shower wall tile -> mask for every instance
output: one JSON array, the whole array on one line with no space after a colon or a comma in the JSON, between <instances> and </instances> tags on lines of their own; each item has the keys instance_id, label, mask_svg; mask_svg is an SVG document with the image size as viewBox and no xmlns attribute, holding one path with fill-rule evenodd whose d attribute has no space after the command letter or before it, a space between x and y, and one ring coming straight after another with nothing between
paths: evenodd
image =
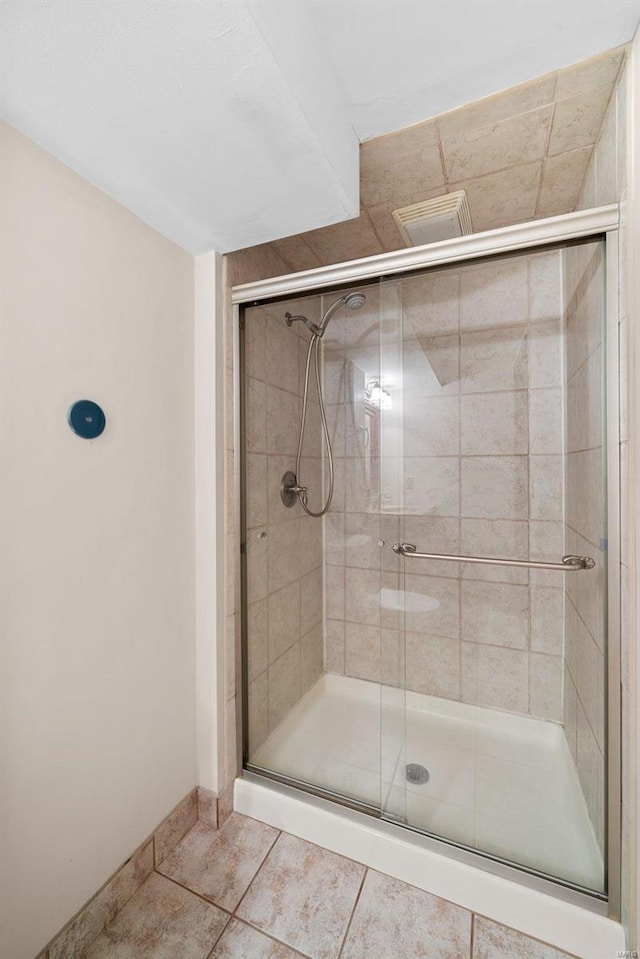
<instances>
[{"instance_id":1,"label":"shower wall tile","mask_svg":"<svg viewBox=\"0 0 640 959\"><path fill-rule=\"evenodd\" d=\"M563 431L562 414L563 397L560 389L542 389L531 391L529 395L529 451L533 454L559 454L563 453L562 444Z\"/></svg>"},{"instance_id":2,"label":"shower wall tile","mask_svg":"<svg viewBox=\"0 0 640 959\"><path fill-rule=\"evenodd\" d=\"M322 621L323 613L323 577L321 568L317 568L300 579L300 631L303 636L313 627Z\"/></svg>"},{"instance_id":3,"label":"shower wall tile","mask_svg":"<svg viewBox=\"0 0 640 959\"><path fill-rule=\"evenodd\" d=\"M341 566L327 566L325 569L325 608L326 616L331 619L344 621L346 605L345 598L345 568Z\"/></svg>"},{"instance_id":4,"label":"shower wall tile","mask_svg":"<svg viewBox=\"0 0 640 959\"><path fill-rule=\"evenodd\" d=\"M558 587L531 586L530 592L531 624L531 650L554 655L562 655L563 649L563 627L564 597L562 589Z\"/></svg>"},{"instance_id":5,"label":"shower wall tile","mask_svg":"<svg viewBox=\"0 0 640 959\"><path fill-rule=\"evenodd\" d=\"M461 400L461 452L463 456L482 455L503 455L526 454L528 449L527 420L528 397L525 392L505 392L498 393L486 393L463 396Z\"/></svg>"},{"instance_id":6,"label":"shower wall tile","mask_svg":"<svg viewBox=\"0 0 640 959\"><path fill-rule=\"evenodd\" d=\"M269 721L269 731L273 730L282 720L301 697L302 693L301 660L301 652L300 641L296 643L268 668L268 685L269 701L268 705Z\"/></svg>"},{"instance_id":7,"label":"shower wall tile","mask_svg":"<svg viewBox=\"0 0 640 959\"><path fill-rule=\"evenodd\" d=\"M266 382L270 385L298 396L299 384L299 341L294 340L295 349L291 348L292 339L297 333L285 325L284 318L276 320L270 317L265 335Z\"/></svg>"},{"instance_id":8,"label":"shower wall tile","mask_svg":"<svg viewBox=\"0 0 640 959\"><path fill-rule=\"evenodd\" d=\"M380 554L381 522L379 514L348 513L345 518L344 537L344 562L346 566L361 568L376 569L380 568Z\"/></svg>"},{"instance_id":9,"label":"shower wall tile","mask_svg":"<svg viewBox=\"0 0 640 959\"><path fill-rule=\"evenodd\" d=\"M268 713L269 703L267 672L263 672L255 679L249 682L248 692L249 752L252 758L265 741L269 732L269 717Z\"/></svg>"},{"instance_id":10,"label":"shower wall tile","mask_svg":"<svg viewBox=\"0 0 640 959\"><path fill-rule=\"evenodd\" d=\"M246 500L246 523L248 528L263 526L268 522L267 507L267 496L268 486L267 479L268 459L266 455L255 453L248 453L246 459L246 468L247 474L246 487L247 491Z\"/></svg>"},{"instance_id":11,"label":"shower wall tile","mask_svg":"<svg viewBox=\"0 0 640 959\"><path fill-rule=\"evenodd\" d=\"M465 393L492 392L500 390L508 391L526 389L528 384L527 355L528 348L527 329L526 325L516 325L495 330L470 333L462 333L460 349L460 392Z\"/></svg>"},{"instance_id":12,"label":"shower wall tile","mask_svg":"<svg viewBox=\"0 0 640 959\"><path fill-rule=\"evenodd\" d=\"M381 632L378 626L366 626L346 621L345 628L345 671L347 675L380 683L381 639Z\"/></svg>"},{"instance_id":13,"label":"shower wall tile","mask_svg":"<svg viewBox=\"0 0 640 959\"><path fill-rule=\"evenodd\" d=\"M460 509L460 460L456 457L417 457L409 455L405 457L403 466L405 479L404 500L404 508L407 514L412 520L424 516L458 517ZM413 487L407 488L406 481L412 482L409 477L413 477Z\"/></svg>"},{"instance_id":14,"label":"shower wall tile","mask_svg":"<svg viewBox=\"0 0 640 959\"><path fill-rule=\"evenodd\" d=\"M532 654L530 658L530 709L533 714L541 718L561 722L563 717L562 708L563 661L561 656L551 656L543 654Z\"/></svg>"},{"instance_id":15,"label":"shower wall tile","mask_svg":"<svg viewBox=\"0 0 640 959\"><path fill-rule=\"evenodd\" d=\"M591 145L544 159L542 181L536 211L537 215L545 217L557 215L575 207L588 164L594 148Z\"/></svg>"},{"instance_id":16,"label":"shower wall tile","mask_svg":"<svg viewBox=\"0 0 640 959\"><path fill-rule=\"evenodd\" d=\"M268 602L268 632L269 664L273 663L288 649L301 638L300 600L301 586L299 579L289 585L269 595Z\"/></svg>"},{"instance_id":17,"label":"shower wall tile","mask_svg":"<svg viewBox=\"0 0 640 959\"><path fill-rule=\"evenodd\" d=\"M267 441L266 450L270 453L295 455L297 447L301 405L299 397L274 386L266 386L266 433Z\"/></svg>"},{"instance_id":18,"label":"shower wall tile","mask_svg":"<svg viewBox=\"0 0 640 959\"><path fill-rule=\"evenodd\" d=\"M452 700L460 700L460 644L457 640L407 631L405 636L406 652L406 687L413 691Z\"/></svg>"},{"instance_id":19,"label":"shower wall tile","mask_svg":"<svg viewBox=\"0 0 640 959\"><path fill-rule=\"evenodd\" d=\"M529 654L525 651L462 642L461 651L461 693L464 702L522 713L529 712L529 691L528 687L529 667Z\"/></svg>"},{"instance_id":20,"label":"shower wall tile","mask_svg":"<svg viewBox=\"0 0 640 959\"><path fill-rule=\"evenodd\" d=\"M562 428L561 255L554 252L448 269L391 283L381 293L387 339L380 349L368 341L376 333L367 317L356 327L345 321L332 350L325 350L325 383L342 404L330 409L337 444L346 448L346 501L336 499L324 523L327 631L324 654L332 669L393 684L404 664L387 653L402 637L407 643L406 687L446 697L498 703L503 708L560 715L563 695L552 670L537 665L533 698L528 698L535 654L558 655L562 645L562 615L553 618L550 596L546 606L535 600L542 622L532 623L530 588L553 590L556 574L523 569L432 561L423 566L406 566L388 547L401 539L427 551L475 555L556 558L562 555L563 454L529 453L529 419L531 414L540 450L548 440L538 422L546 415L547 429ZM382 415L381 458L366 463L357 431L357 395L354 391L354 370L365 379L402 369L402 404ZM460 639L475 646L518 651L518 657L499 661L515 663L515 684L505 665L501 675L493 673L482 653L479 670L474 658L473 682L460 683ZM437 649L450 651L445 669L437 669ZM400 316L402 321L402 351L398 351ZM400 515L380 515L380 505ZM348 590L343 614L343 582ZM561 593L554 606L562 611ZM343 618L352 626L335 625Z\"/></svg>"},{"instance_id":21,"label":"shower wall tile","mask_svg":"<svg viewBox=\"0 0 640 959\"><path fill-rule=\"evenodd\" d=\"M404 574L404 622L407 630L454 639L458 639L460 627L460 584L458 580L422 575Z\"/></svg>"},{"instance_id":22,"label":"shower wall tile","mask_svg":"<svg viewBox=\"0 0 640 959\"><path fill-rule=\"evenodd\" d=\"M321 623L317 623L303 636L300 642L301 648L301 685L303 693L310 689L322 675L324 658L323 651L323 629Z\"/></svg>"},{"instance_id":23,"label":"shower wall tile","mask_svg":"<svg viewBox=\"0 0 640 959\"><path fill-rule=\"evenodd\" d=\"M535 520L562 521L563 517L563 481L564 461L562 455L531 455L529 459L529 481L530 517Z\"/></svg>"},{"instance_id":24,"label":"shower wall tile","mask_svg":"<svg viewBox=\"0 0 640 959\"><path fill-rule=\"evenodd\" d=\"M462 457L461 468L461 516L471 518L517 520L528 515L528 465L526 456Z\"/></svg>"},{"instance_id":25,"label":"shower wall tile","mask_svg":"<svg viewBox=\"0 0 640 959\"><path fill-rule=\"evenodd\" d=\"M478 330L489 330L505 326L510 327L528 322L528 300L527 263L526 258L518 257L487 263L477 268L467 268L460 272L460 324L462 333Z\"/></svg>"},{"instance_id":26,"label":"shower wall tile","mask_svg":"<svg viewBox=\"0 0 640 959\"><path fill-rule=\"evenodd\" d=\"M375 626L380 625L380 574L378 570L372 570L347 567L345 572L346 580L346 602L345 617L347 621Z\"/></svg>"},{"instance_id":27,"label":"shower wall tile","mask_svg":"<svg viewBox=\"0 0 640 959\"><path fill-rule=\"evenodd\" d=\"M477 556L527 558L528 553L528 525L527 521L489 520L463 518L461 522L461 541L460 552L465 555ZM462 578L483 581L522 584L528 583L528 570L515 567L485 566L473 564L461 564L461 572Z\"/></svg>"},{"instance_id":28,"label":"shower wall tile","mask_svg":"<svg viewBox=\"0 0 640 959\"><path fill-rule=\"evenodd\" d=\"M330 565L344 566L346 549L345 536L345 514L344 510L337 511L332 507L323 519L324 535L324 564Z\"/></svg>"},{"instance_id":29,"label":"shower wall tile","mask_svg":"<svg viewBox=\"0 0 640 959\"><path fill-rule=\"evenodd\" d=\"M528 340L528 379L530 388L534 389L551 388L557 388L562 386L562 328L561 321L557 319L540 320L530 324Z\"/></svg>"},{"instance_id":30,"label":"shower wall tile","mask_svg":"<svg viewBox=\"0 0 640 959\"><path fill-rule=\"evenodd\" d=\"M295 470L295 459L288 455L280 455L272 454L266 457L268 465L267 470L266 497L268 524L271 525L292 520L302 515L302 508L298 502L291 507L287 507L283 504L280 492L281 482L285 472ZM246 495L250 495L248 489Z\"/></svg>"},{"instance_id":31,"label":"shower wall tile","mask_svg":"<svg viewBox=\"0 0 640 959\"><path fill-rule=\"evenodd\" d=\"M381 633L380 666L380 681L384 684L402 688L410 688L407 683L405 637L404 632L398 629L382 628Z\"/></svg>"},{"instance_id":32,"label":"shower wall tile","mask_svg":"<svg viewBox=\"0 0 640 959\"><path fill-rule=\"evenodd\" d=\"M527 586L497 583L462 581L462 604L461 638L466 641L480 643L492 646L507 646L519 649L527 649L529 641L529 591Z\"/></svg>"},{"instance_id":33,"label":"shower wall tile","mask_svg":"<svg viewBox=\"0 0 640 959\"><path fill-rule=\"evenodd\" d=\"M573 679L565 661L563 669L563 716L562 720L566 739L575 764L577 761L577 706L578 698Z\"/></svg>"},{"instance_id":34,"label":"shower wall tile","mask_svg":"<svg viewBox=\"0 0 640 959\"><path fill-rule=\"evenodd\" d=\"M422 335L414 339L408 338L403 339L404 348L402 360L403 364L403 382L414 389L419 385L420 396L436 396L457 395L459 391L459 374L460 360L459 337L455 335L430 336Z\"/></svg>"},{"instance_id":35,"label":"shower wall tile","mask_svg":"<svg viewBox=\"0 0 640 959\"><path fill-rule=\"evenodd\" d=\"M247 604L247 668L250 682L262 673L269 666L268 637L269 633L268 624L268 601L266 595L263 598Z\"/></svg>"},{"instance_id":36,"label":"shower wall tile","mask_svg":"<svg viewBox=\"0 0 640 959\"><path fill-rule=\"evenodd\" d=\"M420 390L410 389L404 391L404 418L403 427L405 448L410 449L415 456L449 456L458 454L460 442L459 435L459 405L457 396L425 397Z\"/></svg>"},{"instance_id":37,"label":"shower wall tile","mask_svg":"<svg viewBox=\"0 0 640 959\"><path fill-rule=\"evenodd\" d=\"M246 424L246 447L248 451L267 452L266 413L266 388L264 382L248 377L246 383L246 403L247 407Z\"/></svg>"},{"instance_id":38,"label":"shower wall tile","mask_svg":"<svg viewBox=\"0 0 640 959\"><path fill-rule=\"evenodd\" d=\"M456 272L442 272L407 278L402 283L402 323L403 337L408 338L422 336L432 337L447 334L457 334L459 330L459 278Z\"/></svg>"},{"instance_id":39,"label":"shower wall tile","mask_svg":"<svg viewBox=\"0 0 640 959\"><path fill-rule=\"evenodd\" d=\"M298 534L298 521L294 519L286 522L276 524L270 527L266 538L268 557L268 586L270 594L299 579L300 567L299 543Z\"/></svg>"},{"instance_id":40,"label":"shower wall tile","mask_svg":"<svg viewBox=\"0 0 640 959\"><path fill-rule=\"evenodd\" d=\"M312 296L262 308L251 308L245 312L245 353L249 378L247 382L246 433L249 449L246 455L248 611L247 609L250 751L255 751L309 685L319 676L323 653L323 638L318 626L322 618L322 522L305 517L300 503L286 509L279 494L282 477L287 470L294 470L308 339L306 329L299 323L290 328L285 324L284 313L303 314L316 323L320 318L320 297ZM310 487L309 506L318 509L322 492L322 453L317 393L312 379L300 476ZM225 724L228 739L235 737L235 685L234 681ZM235 761L235 751L229 744L229 769ZM236 666L230 661L229 672Z\"/></svg>"},{"instance_id":41,"label":"shower wall tile","mask_svg":"<svg viewBox=\"0 0 640 959\"><path fill-rule=\"evenodd\" d=\"M327 672L342 674L345 672L345 633L346 625L343 620L335 620L327 619L325 625L324 654L324 667Z\"/></svg>"},{"instance_id":42,"label":"shower wall tile","mask_svg":"<svg viewBox=\"0 0 640 959\"><path fill-rule=\"evenodd\" d=\"M578 695L577 710L576 763L578 774L589 812L600 848L604 850L604 786L605 768L602 754L598 746L580 697Z\"/></svg>"},{"instance_id":43,"label":"shower wall tile","mask_svg":"<svg viewBox=\"0 0 640 959\"><path fill-rule=\"evenodd\" d=\"M604 614L606 599L604 554L598 548L605 529L602 433L602 366L601 351L603 310L602 291L602 251L597 244L588 244L565 251L566 295L566 378L567 386L565 484L565 542L567 551L594 556L596 569L566 578L565 591L565 725L591 821L602 850L604 833L604 753L605 645ZM615 124L605 123L600 146L615 143ZM603 173L612 177L616 162L614 148L611 162ZM596 193L598 182L598 163L596 154L595 175Z\"/></svg>"},{"instance_id":44,"label":"shower wall tile","mask_svg":"<svg viewBox=\"0 0 640 959\"><path fill-rule=\"evenodd\" d=\"M264 382L266 378L266 316L264 310L260 307L246 309L245 316L245 371L248 376Z\"/></svg>"}]
</instances>

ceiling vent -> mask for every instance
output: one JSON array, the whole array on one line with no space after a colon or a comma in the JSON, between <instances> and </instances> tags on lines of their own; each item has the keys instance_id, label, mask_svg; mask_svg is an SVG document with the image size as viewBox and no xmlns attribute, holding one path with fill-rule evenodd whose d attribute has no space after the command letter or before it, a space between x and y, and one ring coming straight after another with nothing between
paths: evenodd
<instances>
[{"instance_id":1,"label":"ceiling vent","mask_svg":"<svg viewBox=\"0 0 640 959\"><path fill-rule=\"evenodd\" d=\"M407 247L427 244L472 233L472 225L465 191L461 190L427 200L393 211L393 216Z\"/></svg>"}]
</instances>

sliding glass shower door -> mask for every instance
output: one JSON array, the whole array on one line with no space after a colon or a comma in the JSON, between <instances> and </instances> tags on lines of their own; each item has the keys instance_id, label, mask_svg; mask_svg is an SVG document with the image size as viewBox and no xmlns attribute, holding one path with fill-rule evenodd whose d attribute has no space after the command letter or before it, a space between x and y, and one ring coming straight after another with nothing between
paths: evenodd
<instances>
[{"instance_id":1,"label":"sliding glass shower door","mask_svg":"<svg viewBox=\"0 0 640 959\"><path fill-rule=\"evenodd\" d=\"M416 829L540 873L600 892L604 890L606 621L606 477L604 419L604 242L594 241L565 247L480 260L380 282L380 373L365 384L367 411L379 456L381 663L394 664L381 679L382 814Z\"/></svg>"}]
</instances>

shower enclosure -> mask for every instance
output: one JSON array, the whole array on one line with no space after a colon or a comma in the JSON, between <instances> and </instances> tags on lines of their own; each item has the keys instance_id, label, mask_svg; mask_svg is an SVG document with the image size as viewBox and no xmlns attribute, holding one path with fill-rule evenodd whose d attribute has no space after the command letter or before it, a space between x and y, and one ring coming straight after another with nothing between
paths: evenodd
<instances>
[{"instance_id":1,"label":"shower enclosure","mask_svg":"<svg viewBox=\"0 0 640 959\"><path fill-rule=\"evenodd\" d=\"M606 307L606 275L615 244L600 230L552 244L539 223L535 241L516 250L494 243L492 256L466 241L433 264L412 250L414 266L391 256L372 258L369 272L326 269L293 277L238 289L241 385L244 765L247 770L329 798L426 835L487 865L502 863L604 900L615 888L611 862L617 857L615 808L616 703L607 690L615 688L617 645L615 447L614 321Z\"/></svg>"}]
</instances>

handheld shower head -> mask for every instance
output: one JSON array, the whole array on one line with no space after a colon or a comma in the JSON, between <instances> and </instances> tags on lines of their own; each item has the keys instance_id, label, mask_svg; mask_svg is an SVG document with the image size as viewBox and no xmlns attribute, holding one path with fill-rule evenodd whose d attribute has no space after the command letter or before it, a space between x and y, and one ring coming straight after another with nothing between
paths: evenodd
<instances>
[{"instance_id":1,"label":"handheld shower head","mask_svg":"<svg viewBox=\"0 0 640 959\"><path fill-rule=\"evenodd\" d=\"M360 309L364 304L366 300L365 294L358 292L353 292L345 295L344 302L347 307L352 310Z\"/></svg>"},{"instance_id":2,"label":"handheld shower head","mask_svg":"<svg viewBox=\"0 0 640 959\"><path fill-rule=\"evenodd\" d=\"M364 304L366 300L366 296L360 292L349 292L338 299L327 309L320 323L318 335L322 336L326 330L329 321L335 312L343 305L352 311L361 308Z\"/></svg>"}]
</instances>

